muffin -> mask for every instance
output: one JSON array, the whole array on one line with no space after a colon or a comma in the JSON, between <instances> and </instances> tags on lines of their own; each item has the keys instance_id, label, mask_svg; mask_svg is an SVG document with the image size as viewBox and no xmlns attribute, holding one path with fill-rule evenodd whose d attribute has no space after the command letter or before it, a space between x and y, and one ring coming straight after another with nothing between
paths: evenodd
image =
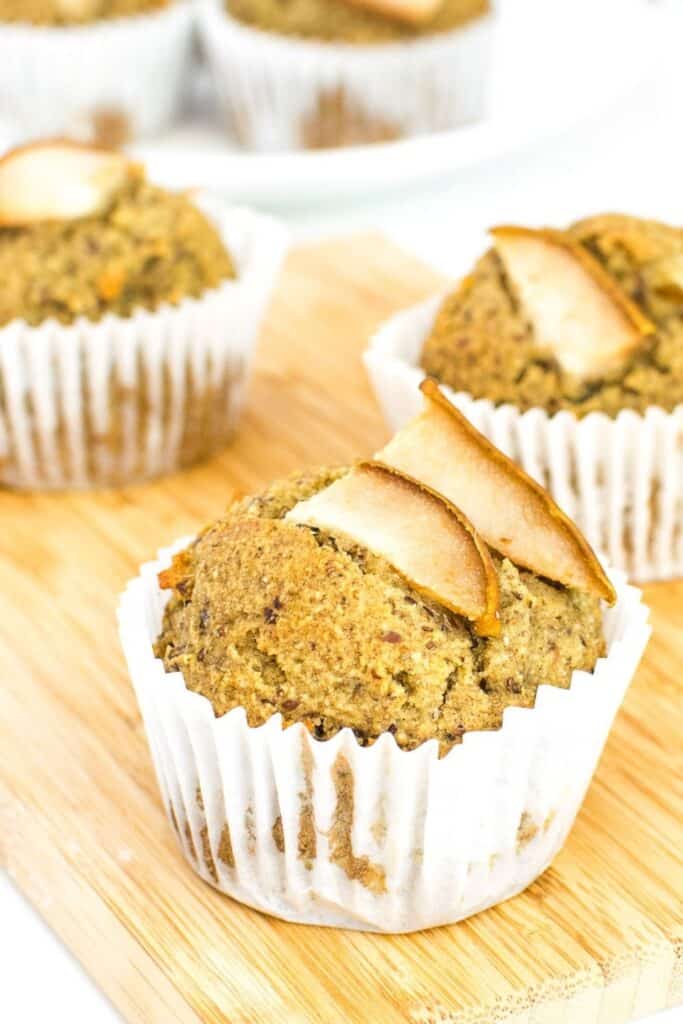
<instances>
[{"instance_id":1,"label":"muffin","mask_svg":"<svg viewBox=\"0 0 683 1024\"><path fill-rule=\"evenodd\" d=\"M565 511L577 520L594 546L607 553L611 562L641 580L673 577L683 572L683 399L683 229L616 213L585 218L564 230L503 227L492 230L494 244L453 292L399 316L378 333L365 360L390 423L397 427L414 412L418 399L417 384L425 371L447 386L451 397L473 422L551 491Z\"/></svg>"},{"instance_id":2,"label":"muffin","mask_svg":"<svg viewBox=\"0 0 683 1024\"><path fill-rule=\"evenodd\" d=\"M193 8L189 0L0 0L0 125L5 139L16 143L46 135L60 134L97 144L116 145L165 130L177 112L189 64L193 25Z\"/></svg>"},{"instance_id":3,"label":"muffin","mask_svg":"<svg viewBox=\"0 0 683 1024\"><path fill-rule=\"evenodd\" d=\"M333 147L393 140L413 135L450 129L479 119L484 113L486 83L493 24L490 0L294 0L200 0L199 29L229 129L246 146L262 150Z\"/></svg>"},{"instance_id":4,"label":"muffin","mask_svg":"<svg viewBox=\"0 0 683 1024\"><path fill-rule=\"evenodd\" d=\"M522 890L546 868L568 834L607 736L609 726L647 640L646 612L636 591L606 572L581 535L545 492L472 428L431 381L424 384L425 410L372 459L349 467L315 470L274 483L261 494L240 501L193 539L166 551L127 587L119 612L122 641L148 734L165 805L185 856L204 879L242 902L289 920L391 932L410 931L461 919Z\"/></svg>"},{"instance_id":5,"label":"muffin","mask_svg":"<svg viewBox=\"0 0 683 1024\"><path fill-rule=\"evenodd\" d=\"M167 192L148 182L142 168L113 151L50 141L10 152L0 163L0 274L4 283L0 299L0 483L18 487L56 487L122 484L186 466L212 453L230 437L239 411L256 334L283 252L281 231L267 220L208 200Z\"/></svg>"}]
</instances>

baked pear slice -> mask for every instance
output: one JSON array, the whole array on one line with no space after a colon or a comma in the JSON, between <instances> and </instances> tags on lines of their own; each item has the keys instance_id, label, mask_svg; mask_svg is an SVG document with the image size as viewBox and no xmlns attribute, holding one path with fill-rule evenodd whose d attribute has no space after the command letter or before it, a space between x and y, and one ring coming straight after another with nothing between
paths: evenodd
<instances>
[{"instance_id":1,"label":"baked pear slice","mask_svg":"<svg viewBox=\"0 0 683 1024\"><path fill-rule=\"evenodd\" d=\"M497 616L499 601L497 575L489 550L464 515L448 501L427 486L394 468L373 462L362 462L340 479L290 510L286 517L288 521L344 534L386 559L415 590L472 621L480 635L496 635L500 628Z\"/></svg>"},{"instance_id":2,"label":"baked pear slice","mask_svg":"<svg viewBox=\"0 0 683 1024\"><path fill-rule=\"evenodd\" d=\"M63 221L96 215L108 208L117 192L123 187L130 173L131 165L124 155L115 151L89 146L64 140L52 140L22 146L7 153L0 161L0 226L25 226L46 221Z\"/></svg>"},{"instance_id":3,"label":"baked pear slice","mask_svg":"<svg viewBox=\"0 0 683 1024\"><path fill-rule=\"evenodd\" d=\"M352 5L367 9L414 26L419 26L432 18L442 5L442 0L348 0Z\"/></svg>"},{"instance_id":4,"label":"baked pear slice","mask_svg":"<svg viewBox=\"0 0 683 1024\"><path fill-rule=\"evenodd\" d=\"M615 592L598 559L577 527L558 507L547 492L483 436L441 392L435 381L427 378L420 386L426 400L425 409L404 427L374 458L414 477L455 504L465 515L490 548L509 558L513 563L548 579L595 595L610 603L616 600Z\"/></svg>"},{"instance_id":5,"label":"baked pear slice","mask_svg":"<svg viewBox=\"0 0 683 1024\"><path fill-rule=\"evenodd\" d=\"M620 368L655 328L586 248L560 231L511 226L493 228L491 233L507 274L517 293L523 310L533 326L538 346L554 356L564 371L583 380L602 377Z\"/></svg>"}]
</instances>

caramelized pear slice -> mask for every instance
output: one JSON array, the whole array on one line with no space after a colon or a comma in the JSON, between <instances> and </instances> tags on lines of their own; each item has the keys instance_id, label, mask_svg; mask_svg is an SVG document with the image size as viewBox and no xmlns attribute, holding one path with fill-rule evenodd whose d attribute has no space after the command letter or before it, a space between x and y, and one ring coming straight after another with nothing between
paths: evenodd
<instances>
[{"instance_id":1,"label":"caramelized pear slice","mask_svg":"<svg viewBox=\"0 0 683 1024\"><path fill-rule=\"evenodd\" d=\"M131 165L121 153L62 140L53 140L27 145L10 151L0 161L0 226L23 226L46 221L64 221L98 214L107 208L128 177Z\"/></svg>"},{"instance_id":2,"label":"caramelized pear slice","mask_svg":"<svg viewBox=\"0 0 683 1024\"><path fill-rule=\"evenodd\" d=\"M495 635L499 632L497 575L489 551L462 513L448 501L425 485L391 467L365 461L325 489L295 506L286 516L288 521L341 533L385 558L415 590L472 621L480 635Z\"/></svg>"},{"instance_id":3,"label":"caramelized pear slice","mask_svg":"<svg viewBox=\"0 0 683 1024\"><path fill-rule=\"evenodd\" d=\"M430 20L440 8L443 0L347 0L354 6L362 7L388 17L393 18L408 24L417 26Z\"/></svg>"},{"instance_id":4,"label":"caramelized pear slice","mask_svg":"<svg viewBox=\"0 0 683 1024\"><path fill-rule=\"evenodd\" d=\"M548 493L511 460L496 448L447 400L433 380L427 379L420 385L426 400L425 409L402 429L375 458L413 476L458 506L490 547L507 557L515 564L556 582L591 593L611 603L616 599L614 590L592 549L578 529L555 504Z\"/></svg>"},{"instance_id":5,"label":"caramelized pear slice","mask_svg":"<svg viewBox=\"0 0 683 1024\"><path fill-rule=\"evenodd\" d=\"M533 326L539 348L549 351L566 372L582 379L598 378L620 368L655 328L639 309L621 290L595 257L582 245L561 232L548 229L538 230L515 226L502 226L492 229L495 245L527 317Z\"/></svg>"}]
</instances>

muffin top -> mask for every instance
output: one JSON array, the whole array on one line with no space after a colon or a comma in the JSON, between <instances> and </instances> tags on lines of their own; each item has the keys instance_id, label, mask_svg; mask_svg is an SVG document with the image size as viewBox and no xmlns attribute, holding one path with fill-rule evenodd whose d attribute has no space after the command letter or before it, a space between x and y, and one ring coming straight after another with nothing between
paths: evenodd
<instances>
[{"instance_id":1,"label":"muffin top","mask_svg":"<svg viewBox=\"0 0 683 1024\"><path fill-rule=\"evenodd\" d=\"M63 26L89 23L100 20L132 16L152 12L168 6L172 0L0 0L0 21L24 23L47 26Z\"/></svg>"},{"instance_id":2,"label":"muffin top","mask_svg":"<svg viewBox=\"0 0 683 1024\"><path fill-rule=\"evenodd\" d=\"M275 483L259 496L244 499L208 528L160 575L161 586L172 591L155 651L169 671L181 671L188 688L209 698L217 715L242 706L251 727L262 724L279 711L286 726L301 721L317 739L326 739L348 726L361 743L366 746L388 731L405 750L435 738L443 755L468 730L500 728L506 706L532 707L541 682L567 688L573 669L592 670L605 649L601 625L600 588L559 584L486 547L494 578L496 618L485 628L407 575L405 556L387 558L381 543L359 542L357 524L344 529L313 524L332 521L328 497L325 514L316 503L360 472L356 469L321 469ZM440 563L450 558L438 525L424 523L426 546ZM403 433L384 452L383 473L394 474L387 461L401 461ZM360 492L353 496L354 511L363 500Z\"/></svg>"},{"instance_id":3,"label":"muffin top","mask_svg":"<svg viewBox=\"0 0 683 1024\"><path fill-rule=\"evenodd\" d=\"M436 3L429 3L414 16L409 3L403 13L388 0L384 0L288 0L226 0L226 8L233 17L245 23L266 31L309 39L357 44L370 44L399 41L413 37L440 33L459 28L488 12L490 8L490 0L442 0Z\"/></svg>"},{"instance_id":4,"label":"muffin top","mask_svg":"<svg viewBox=\"0 0 683 1024\"><path fill-rule=\"evenodd\" d=\"M683 402L683 230L665 224L618 214L604 214L579 221L565 231L530 231L514 228L494 229L495 244L479 261L472 272L444 302L421 354L421 366L431 375L456 390L525 409L539 406L552 413L565 408L581 416L597 410L614 417L624 407L642 412L653 404L669 411Z\"/></svg>"},{"instance_id":5,"label":"muffin top","mask_svg":"<svg viewBox=\"0 0 683 1024\"><path fill-rule=\"evenodd\" d=\"M0 326L19 318L35 326L51 317L66 325L81 317L96 321L109 312L126 318L139 308L154 309L165 303L176 304L186 297L196 297L235 275L234 265L215 228L186 196L167 192L150 184L139 166L128 164L117 154L111 154L113 162L123 161L113 186L107 185L105 201L77 208L74 212L68 204L81 194L80 167L59 166L53 179L55 187L49 198L55 209L40 208L18 218L20 223L7 223L2 205L18 204L21 189L34 196L44 181L42 166L27 179L24 169L10 180L5 161L0 162L0 292ZM105 180L97 167L91 175L95 194ZM36 154L25 150L33 163L48 156L48 146ZM80 161L80 147L68 147L63 153ZM82 149L85 157L102 152Z\"/></svg>"}]
</instances>

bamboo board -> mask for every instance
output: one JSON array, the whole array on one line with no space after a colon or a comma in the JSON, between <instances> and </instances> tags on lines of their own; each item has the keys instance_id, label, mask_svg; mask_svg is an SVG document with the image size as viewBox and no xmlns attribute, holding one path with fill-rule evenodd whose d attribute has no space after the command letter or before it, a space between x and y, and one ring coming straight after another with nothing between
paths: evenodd
<instances>
[{"instance_id":1,"label":"bamboo board","mask_svg":"<svg viewBox=\"0 0 683 1024\"><path fill-rule=\"evenodd\" d=\"M384 937L296 926L270 919L222 897L196 878L181 857L162 810L141 725L116 636L114 610L123 585L157 549L219 514L230 498L302 465L340 462L376 449L387 436L358 359L369 333L389 313L426 296L442 283L434 274L375 236L298 249L291 255L268 319L245 417L234 444L209 464L162 481L120 492L48 496L0 495L0 842L8 871L130 1022L142 1024L365 1024L618 1024L683 1000L682 840L680 782L683 581L646 588L656 632L621 713L575 829L553 867L523 895L459 925L411 936Z\"/></svg>"}]
</instances>

